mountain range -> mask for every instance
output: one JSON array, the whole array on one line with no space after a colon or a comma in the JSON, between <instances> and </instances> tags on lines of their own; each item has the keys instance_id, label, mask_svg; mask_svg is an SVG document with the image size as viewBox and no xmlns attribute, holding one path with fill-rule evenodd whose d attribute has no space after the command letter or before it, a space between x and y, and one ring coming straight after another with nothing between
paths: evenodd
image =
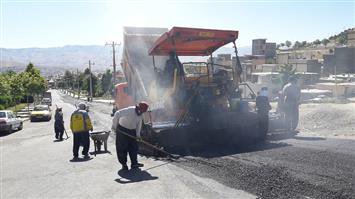
<instances>
[{"instance_id":1,"label":"mountain range","mask_svg":"<svg viewBox=\"0 0 355 199\"><path fill-rule=\"evenodd\" d=\"M20 48L16 49L0 48L1 55L0 58L0 71L11 69L22 70L30 62L41 69L42 73L44 72L50 75L52 73L54 74L65 69L73 70L76 69L82 70L88 67L88 61L90 60L95 63L91 66L93 71L102 71L112 67L112 48L107 46L91 45L67 45L62 47L40 48ZM234 49L230 47L220 47L214 55L218 54L233 53ZM239 55L250 54L251 52L251 46L241 47L238 49ZM121 54L117 53L116 62L118 66L120 62ZM117 49L118 52L122 52L122 49Z\"/></svg>"}]
</instances>

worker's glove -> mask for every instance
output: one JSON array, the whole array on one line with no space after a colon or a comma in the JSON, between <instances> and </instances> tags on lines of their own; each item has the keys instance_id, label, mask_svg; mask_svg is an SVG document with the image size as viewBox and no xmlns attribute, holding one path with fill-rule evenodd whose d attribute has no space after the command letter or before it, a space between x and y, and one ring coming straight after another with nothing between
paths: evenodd
<instances>
[{"instance_id":1,"label":"worker's glove","mask_svg":"<svg viewBox=\"0 0 355 199\"><path fill-rule=\"evenodd\" d=\"M142 142L144 140L140 137L138 137L135 139L139 142Z\"/></svg>"}]
</instances>

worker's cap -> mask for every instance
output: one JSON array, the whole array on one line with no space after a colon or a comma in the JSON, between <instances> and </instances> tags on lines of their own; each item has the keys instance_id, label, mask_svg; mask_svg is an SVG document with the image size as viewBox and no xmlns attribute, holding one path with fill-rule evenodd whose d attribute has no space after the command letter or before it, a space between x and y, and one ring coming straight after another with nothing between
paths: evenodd
<instances>
[{"instance_id":1,"label":"worker's cap","mask_svg":"<svg viewBox=\"0 0 355 199\"><path fill-rule=\"evenodd\" d=\"M57 107L57 110L61 111L62 109L62 107Z\"/></svg>"},{"instance_id":2,"label":"worker's cap","mask_svg":"<svg viewBox=\"0 0 355 199\"><path fill-rule=\"evenodd\" d=\"M78 108L81 110L86 110L86 104L82 102L81 101L78 105Z\"/></svg>"},{"instance_id":3,"label":"worker's cap","mask_svg":"<svg viewBox=\"0 0 355 199\"><path fill-rule=\"evenodd\" d=\"M265 86L260 89L262 90L267 90L269 89Z\"/></svg>"},{"instance_id":4,"label":"worker's cap","mask_svg":"<svg viewBox=\"0 0 355 199\"><path fill-rule=\"evenodd\" d=\"M143 101L139 103L137 104L139 105L137 105L141 112L143 113L147 111L149 106L147 102Z\"/></svg>"}]
</instances>

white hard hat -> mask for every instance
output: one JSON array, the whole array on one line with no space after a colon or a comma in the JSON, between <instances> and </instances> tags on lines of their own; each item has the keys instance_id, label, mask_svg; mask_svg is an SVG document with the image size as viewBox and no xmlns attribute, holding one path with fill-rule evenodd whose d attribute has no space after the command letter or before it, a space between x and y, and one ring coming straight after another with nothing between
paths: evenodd
<instances>
[{"instance_id":1,"label":"white hard hat","mask_svg":"<svg viewBox=\"0 0 355 199\"><path fill-rule=\"evenodd\" d=\"M78 108L81 110L86 110L86 104L82 102L81 101L78 105Z\"/></svg>"}]
</instances>

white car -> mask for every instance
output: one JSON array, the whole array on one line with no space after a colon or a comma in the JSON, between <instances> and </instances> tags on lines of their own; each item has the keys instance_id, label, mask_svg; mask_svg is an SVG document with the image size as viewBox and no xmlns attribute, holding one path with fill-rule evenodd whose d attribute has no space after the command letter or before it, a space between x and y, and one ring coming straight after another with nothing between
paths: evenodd
<instances>
[{"instance_id":1,"label":"white car","mask_svg":"<svg viewBox=\"0 0 355 199\"><path fill-rule=\"evenodd\" d=\"M23 127L23 123L21 119L17 118L15 114L11 111L7 110L1 110L0 113L0 132L4 132L11 133L14 131L12 130L21 130Z\"/></svg>"},{"instance_id":2,"label":"white car","mask_svg":"<svg viewBox=\"0 0 355 199\"><path fill-rule=\"evenodd\" d=\"M30 112L30 118L31 122L35 121L42 120L50 121L51 119L52 113L50 107L47 105L36 105L34 108L34 110Z\"/></svg>"},{"instance_id":3,"label":"white car","mask_svg":"<svg viewBox=\"0 0 355 199\"><path fill-rule=\"evenodd\" d=\"M43 104L50 106L52 106L52 102L50 98L43 98L41 102Z\"/></svg>"}]
</instances>

